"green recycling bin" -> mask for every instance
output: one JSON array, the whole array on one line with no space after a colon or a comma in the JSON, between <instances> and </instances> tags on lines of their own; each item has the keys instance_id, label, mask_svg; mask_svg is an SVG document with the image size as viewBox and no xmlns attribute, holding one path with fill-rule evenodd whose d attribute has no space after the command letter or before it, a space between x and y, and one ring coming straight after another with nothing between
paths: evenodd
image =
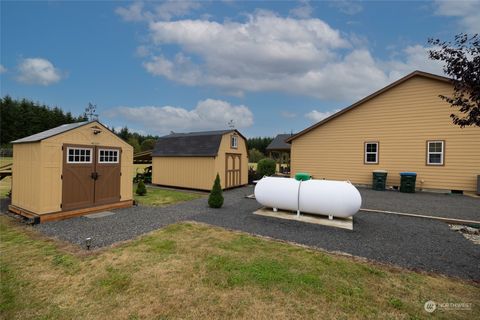
<instances>
[{"instance_id":1,"label":"green recycling bin","mask_svg":"<svg viewBox=\"0 0 480 320\"><path fill-rule=\"evenodd\" d=\"M401 177L400 192L409 193L414 193L415 191L416 178L417 174L414 172L401 172L400 175Z\"/></svg>"},{"instance_id":2,"label":"green recycling bin","mask_svg":"<svg viewBox=\"0 0 480 320\"><path fill-rule=\"evenodd\" d=\"M372 174L372 188L373 190L384 191L386 187L387 171L383 170L374 170Z\"/></svg>"},{"instance_id":3,"label":"green recycling bin","mask_svg":"<svg viewBox=\"0 0 480 320\"><path fill-rule=\"evenodd\" d=\"M311 175L307 173L296 173L295 175L295 179L299 181L306 181L311 179Z\"/></svg>"}]
</instances>

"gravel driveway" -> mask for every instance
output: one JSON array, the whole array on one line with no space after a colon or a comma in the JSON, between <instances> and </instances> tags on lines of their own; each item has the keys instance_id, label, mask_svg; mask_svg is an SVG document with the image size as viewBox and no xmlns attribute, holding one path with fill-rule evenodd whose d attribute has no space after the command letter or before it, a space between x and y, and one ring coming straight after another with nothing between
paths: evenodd
<instances>
[{"instance_id":1,"label":"gravel driveway","mask_svg":"<svg viewBox=\"0 0 480 320\"><path fill-rule=\"evenodd\" d=\"M411 193L401 193L397 191L377 191L365 188L358 188L362 196L362 208L392 211L406 213L420 214L441 217L480 221L480 198L455 194L444 194L423 192Z\"/></svg>"},{"instance_id":2,"label":"gravel driveway","mask_svg":"<svg viewBox=\"0 0 480 320\"><path fill-rule=\"evenodd\" d=\"M465 239L461 234L451 231L446 223L425 219L375 213L360 212L354 216L354 231L346 230L318 225L261 216L251 214L261 206L255 200L243 198L254 191L252 187L246 187L224 192L225 203L222 209L212 209L208 207L206 198L199 199L163 208L137 207L116 210L115 214L99 218L81 217L38 225L33 227L45 234L82 245L85 238L92 237L94 247L106 246L122 240L126 240L175 222L187 220L192 220L250 233L294 242L333 251L339 251L366 258L413 269L418 269L480 281L480 247ZM419 202L413 205L413 200L403 208L399 205L403 200L398 202L400 211L404 212L411 208L424 212L435 213L435 208L438 204L437 198L466 200L466 208L470 208L470 200L460 196L447 197L442 195L427 195L424 202L423 194L413 194ZM380 192L380 200L387 206L392 204L388 200L389 192ZM459 201L450 206L461 208L460 212L471 212L464 209L463 202ZM361 190L367 205L372 201L367 194L369 190ZM381 209L392 210L391 206ZM442 209L449 207L443 204ZM479 204L479 199L473 199Z\"/></svg>"}]
</instances>

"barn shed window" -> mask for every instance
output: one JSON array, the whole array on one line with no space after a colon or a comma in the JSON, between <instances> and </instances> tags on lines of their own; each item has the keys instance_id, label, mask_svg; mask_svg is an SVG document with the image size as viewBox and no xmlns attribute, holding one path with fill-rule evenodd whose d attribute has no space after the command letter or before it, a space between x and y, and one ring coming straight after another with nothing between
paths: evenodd
<instances>
[{"instance_id":1,"label":"barn shed window","mask_svg":"<svg viewBox=\"0 0 480 320\"><path fill-rule=\"evenodd\" d=\"M92 149L90 148L78 148L68 147L67 150L67 163L92 163Z\"/></svg>"},{"instance_id":2,"label":"barn shed window","mask_svg":"<svg viewBox=\"0 0 480 320\"><path fill-rule=\"evenodd\" d=\"M115 149L99 149L99 153L98 156L99 158L98 162L101 163L118 163L119 161L119 150Z\"/></svg>"},{"instance_id":3,"label":"barn shed window","mask_svg":"<svg viewBox=\"0 0 480 320\"><path fill-rule=\"evenodd\" d=\"M364 162L367 164L378 164L378 142L366 142L365 145L365 149Z\"/></svg>"},{"instance_id":4,"label":"barn shed window","mask_svg":"<svg viewBox=\"0 0 480 320\"><path fill-rule=\"evenodd\" d=\"M235 148L235 150L238 146L238 137L236 135L232 135L231 138L231 148Z\"/></svg>"},{"instance_id":5,"label":"barn shed window","mask_svg":"<svg viewBox=\"0 0 480 320\"><path fill-rule=\"evenodd\" d=\"M430 165L443 165L444 163L444 141L427 141L427 164Z\"/></svg>"}]
</instances>

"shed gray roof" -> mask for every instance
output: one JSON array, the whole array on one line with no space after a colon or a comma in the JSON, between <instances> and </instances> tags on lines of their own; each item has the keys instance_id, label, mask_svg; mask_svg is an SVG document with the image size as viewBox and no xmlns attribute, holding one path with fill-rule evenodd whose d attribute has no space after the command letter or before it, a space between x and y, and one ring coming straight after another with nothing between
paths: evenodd
<instances>
[{"instance_id":1,"label":"shed gray roof","mask_svg":"<svg viewBox=\"0 0 480 320\"><path fill-rule=\"evenodd\" d=\"M289 151L291 148L291 144L285 142L285 140L289 138L295 134L278 134L274 139L266 148L266 150L271 150L269 151L278 150L282 150Z\"/></svg>"},{"instance_id":2,"label":"shed gray roof","mask_svg":"<svg viewBox=\"0 0 480 320\"><path fill-rule=\"evenodd\" d=\"M157 141L152 153L152 157L159 156L165 157L172 156L170 157L188 156L212 157L217 155L223 135L231 132L235 132L242 136L238 131L233 129L231 130L205 131L203 132L179 133L174 133L159 138Z\"/></svg>"},{"instance_id":3,"label":"shed gray roof","mask_svg":"<svg viewBox=\"0 0 480 320\"><path fill-rule=\"evenodd\" d=\"M19 139L11 142L11 143L15 144L18 143L22 143L37 142L51 137L65 132L79 127L89 123L88 121L84 121L86 122L81 122L66 124L47 130L36 134ZM95 121L90 121L93 122Z\"/></svg>"}]
</instances>

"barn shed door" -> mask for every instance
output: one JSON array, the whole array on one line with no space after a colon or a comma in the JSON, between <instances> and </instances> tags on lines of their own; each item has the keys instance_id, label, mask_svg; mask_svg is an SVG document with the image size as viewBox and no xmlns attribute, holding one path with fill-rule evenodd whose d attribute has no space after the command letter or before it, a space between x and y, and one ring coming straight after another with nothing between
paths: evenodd
<instances>
[{"instance_id":1,"label":"barn shed door","mask_svg":"<svg viewBox=\"0 0 480 320\"><path fill-rule=\"evenodd\" d=\"M64 162L62 178L62 210L64 211L117 202L120 200L120 166L121 150L118 148L91 146L64 145Z\"/></svg>"},{"instance_id":2,"label":"barn shed door","mask_svg":"<svg viewBox=\"0 0 480 320\"><path fill-rule=\"evenodd\" d=\"M62 181L62 210L69 210L79 208L92 206L94 203L94 194L95 180L92 179L92 174L95 170L95 148L90 146L76 146L70 145L68 146L64 146L64 155Z\"/></svg>"},{"instance_id":3,"label":"barn shed door","mask_svg":"<svg viewBox=\"0 0 480 320\"><path fill-rule=\"evenodd\" d=\"M241 184L241 154L226 153L226 165L225 184L225 188L229 188L242 185Z\"/></svg>"},{"instance_id":4,"label":"barn shed door","mask_svg":"<svg viewBox=\"0 0 480 320\"><path fill-rule=\"evenodd\" d=\"M97 152L95 190L95 204L103 204L117 202L120 200L120 156L121 150L117 148L111 148L97 147Z\"/></svg>"}]
</instances>

